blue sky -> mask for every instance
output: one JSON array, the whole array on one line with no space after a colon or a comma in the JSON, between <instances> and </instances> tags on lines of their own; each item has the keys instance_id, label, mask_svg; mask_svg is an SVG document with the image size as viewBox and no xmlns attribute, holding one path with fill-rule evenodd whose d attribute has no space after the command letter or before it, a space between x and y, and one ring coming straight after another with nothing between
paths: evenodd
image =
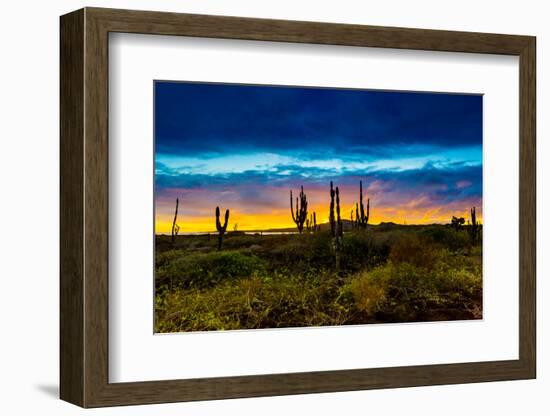
<instances>
[{"instance_id":1,"label":"blue sky","mask_svg":"<svg viewBox=\"0 0 550 416\"><path fill-rule=\"evenodd\" d=\"M481 205L482 187L482 95L471 95L316 88L173 82L155 82L155 144L157 223L162 224L171 211L172 198L188 199L182 210L192 228L206 222L214 203L234 209L242 224L247 214L251 228L267 226L279 215L278 225L285 222L288 200L284 195L303 184L322 211L327 184L331 179L348 192L344 201L352 206L357 198L358 183L361 179L374 207L378 206L378 219L413 222L439 222L450 214L467 212L472 204Z\"/></svg>"}]
</instances>

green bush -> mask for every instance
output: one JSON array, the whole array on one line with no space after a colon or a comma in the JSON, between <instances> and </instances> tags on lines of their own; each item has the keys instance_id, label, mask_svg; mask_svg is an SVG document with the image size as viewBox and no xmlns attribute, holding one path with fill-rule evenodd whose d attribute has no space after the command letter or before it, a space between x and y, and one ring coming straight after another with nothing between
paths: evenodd
<instances>
[{"instance_id":1,"label":"green bush","mask_svg":"<svg viewBox=\"0 0 550 416\"><path fill-rule=\"evenodd\" d=\"M355 272L366 267L370 268L386 262L390 251L390 245L388 235L374 235L371 231L364 232L359 230L355 232L346 233L342 241L342 261L341 266L344 272Z\"/></svg>"},{"instance_id":2,"label":"green bush","mask_svg":"<svg viewBox=\"0 0 550 416\"><path fill-rule=\"evenodd\" d=\"M157 270L160 268L165 266L181 257L185 256L185 251L172 249L173 250L169 250L161 252L157 252L155 256L155 265Z\"/></svg>"},{"instance_id":3,"label":"green bush","mask_svg":"<svg viewBox=\"0 0 550 416\"><path fill-rule=\"evenodd\" d=\"M242 249L258 243L262 237L258 235L249 235L242 233L231 232L224 236L223 243L223 248L226 250ZM217 237L213 236L212 238L217 241Z\"/></svg>"},{"instance_id":4,"label":"green bush","mask_svg":"<svg viewBox=\"0 0 550 416\"><path fill-rule=\"evenodd\" d=\"M295 274L308 274L311 270L319 271L324 269L331 268L334 262L334 257L331 250L331 240L330 233L324 232L319 233L296 235L283 239L271 239L278 244L275 244L268 250L262 253L262 257L269 263L271 271L280 271Z\"/></svg>"},{"instance_id":5,"label":"green bush","mask_svg":"<svg viewBox=\"0 0 550 416\"><path fill-rule=\"evenodd\" d=\"M429 243L426 239L422 239L415 235L409 235L405 234L392 245L389 258L394 264L407 263L418 267L429 268L433 267L438 258L439 247Z\"/></svg>"},{"instance_id":6,"label":"green bush","mask_svg":"<svg viewBox=\"0 0 550 416\"><path fill-rule=\"evenodd\" d=\"M165 256L170 257L170 261L162 264L157 268L156 277L156 281L157 291L165 287L171 288L176 287L208 287L216 284L224 280L255 276L265 273L266 270L264 262L256 256L252 255L246 255L239 252L213 252L205 254L199 253L191 253L177 255L173 250L164 254ZM165 260L164 256L161 260Z\"/></svg>"},{"instance_id":7,"label":"green bush","mask_svg":"<svg viewBox=\"0 0 550 416\"><path fill-rule=\"evenodd\" d=\"M440 226L429 226L421 231L421 236L426 237L435 243L442 245L453 251L461 250L470 246L471 240L466 230L457 231L450 227Z\"/></svg>"}]
</instances>

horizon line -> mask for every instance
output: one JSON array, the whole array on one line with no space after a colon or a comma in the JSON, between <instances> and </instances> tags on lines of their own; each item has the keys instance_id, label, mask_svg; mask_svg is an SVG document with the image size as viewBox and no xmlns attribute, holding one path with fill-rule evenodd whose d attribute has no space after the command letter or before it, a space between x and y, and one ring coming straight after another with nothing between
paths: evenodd
<instances>
[{"instance_id":1,"label":"horizon line","mask_svg":"<svg viewBox=\"0 0 550 416\"><path fill-rule=\"evenodd\" d=\"M451 226L450 222L417 223L410 223L406 222L400 223L392 221L384 221L374 224L367 224L367 226L379 226L389 224L400 226L435 226L433 225L442 226ZM256 228L232 230L227 230L225 234L236 232L273 232L280 231L291 232L294 228L297 232L297 227L292 225L285 227L281 227L261 229ZM176 235L190 235L210 233L219 233L215 228L210 230L192 231L179 233ZM160 232L155 231L154 235L171 235L170 231ZM317 223L317 226L320 226L330 224L329 222ZM342 219L342 222L350 223L350 219ZM478 225L483 225L483 221L478 220ZM467 227L472 224L465 224L461 227ZM302 233L307 233L308 231L304 228Z\"/></svg>"}]
</instances>

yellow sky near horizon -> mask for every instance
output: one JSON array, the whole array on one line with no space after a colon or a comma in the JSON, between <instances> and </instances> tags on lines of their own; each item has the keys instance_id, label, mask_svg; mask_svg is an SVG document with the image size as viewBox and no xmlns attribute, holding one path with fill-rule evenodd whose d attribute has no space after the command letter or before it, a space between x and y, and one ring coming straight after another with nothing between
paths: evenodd
<instances>
[{"instance_id":1,"label":"yellow sky near horizon","mask_svg":"<svg viewBox=\"0 0 550 416\"><path fill-rule=\"evenodd\" d=\"M424 209L413 209L406 207L389 208L385 207L379 207L371 210L371 215L369 219L369 224L379 224L383 222L393 222L397 224L406 224L410 225L417 224L450 223L451 216L463 217L466 221L470 220L470 207L463 210L453 210L443 207ZM272 229L295 227L291 217L290 208L263 214L250 214L241 212L237 210L230 210L230 214L227 231L233 231L236 223L239 231L265 230ZM194 216L191 222L179 214L177 223L180 228L179 234L205 232L216 232L214 210L211 216ZM173 215L157 213L155 220L155 234L171 234ZM329 212L326 205L308 208L309 213L316 212L317 224L328 223ZM348 205L341 208L341 218L349 221L351 209L355 210L355 206ZM482 215L478 211L477 220L482 224ZM221 221L226 210L222 209Z\"/></svg>"}]
</instances>

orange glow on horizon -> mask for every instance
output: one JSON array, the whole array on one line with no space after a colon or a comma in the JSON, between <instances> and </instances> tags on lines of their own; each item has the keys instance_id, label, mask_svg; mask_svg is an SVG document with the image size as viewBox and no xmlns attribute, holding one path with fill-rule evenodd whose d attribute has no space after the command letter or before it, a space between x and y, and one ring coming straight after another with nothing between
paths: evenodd
<instances>
[{"instance_id":1,"label":"orange glow on horizon","mask_svg":"<svg viewBox=\"0 0 550 416\"><path fill-rule=\"evenodd\" d=\"M463 217L467 222L470 218L470 207L460 210L453 210L448 207L433 207L421 209L415 208L413 203L398 207L380 207L374 208L371 200L371 209L369 224L377 225L383 222L393 222L397 224L417 225L438 223L443 224L449 224L452 216ZM233 231L236 223L239 231L265 230L295 227L289 208L285 210L275 210L266 214L249 214L236 210L230 210L230 214L227 231ZM213 212L211 216L196 216L191 219L179 215L177 223L180 228L180 234L204 232L216 232L215 216ZM155 223L155 234L170 234L174 215L169 214L157 213ZM309 207L308 215L316 211L317 224L328 223L329 211L326 205ZM352 208L355 216L355 205L342 205L341 210L341 216L343 220L350 220ZM481 213L477 213L478 220L481 224L483 220ZM222 222L225 211L222 210Z\"/></svg>"}]
</instances>

